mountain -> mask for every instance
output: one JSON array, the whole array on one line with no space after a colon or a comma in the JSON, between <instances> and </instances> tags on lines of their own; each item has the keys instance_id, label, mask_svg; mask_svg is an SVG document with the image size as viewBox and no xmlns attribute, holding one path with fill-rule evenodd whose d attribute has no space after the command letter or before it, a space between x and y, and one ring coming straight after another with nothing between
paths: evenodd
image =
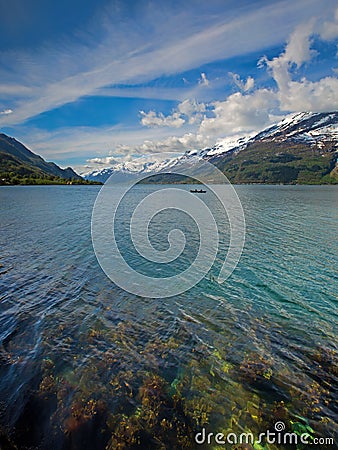
<instances>
[{"instance_id":1,"label":"mountain","mask_svg":"<svg viewBox=\"0 0 338 450\"><path fill-rule=\"evenodd\" d=\"M169 171L174 170L175 165L194 156L205 159L213 163L224 172L231 182L236 183L301 183L305 184L324 183L338 183L338 172L336 167L338 147L338 111L328 113L300 113L289 115L278 123L254 135L226 138L220 141L213 147L200 150L190 150L180 157L160 162L146 163L141 165L134 162L120 164L113 167L95 171L85 175L86 179L104 182L114 173L123 176L136 173L145 174L152 172Z\"/></svg>"},{"instance_id":2,"label":"mountain","mask_svg":"<svg viewBox=\"0 0 338 450\"><path fill-rule=\"evenodd\" d=\"M300 113L288 116L279 123L264 130L248 140L244 145L235 147L224 153L209 156L209 160L222 170L233 183L300 183L305 184L328 183L338 183L338 174L336 165L338 153L338 111L329 113Z\"/></svg>"},{"instance_id":3,"label":"mountain","mask_svg":"<svg viewBox=\"0 0 338 450\"><path fill-rule=\"evenodd\" d=\"M91 181L99 181L104 183L110 176L114 174L116 181L122 181L128 178L132 175L145 174L153 174L159 172L163 172L164 168L168 170L168 172L173 169L176 164L181 161L182 157L175 158L167 159L160 161L155 161L143 162L133 161L125 162L117 164L110 168L106 168L99 170L93 171L83 175L84 178Z\"/></svg>"},{"instance_id":4,"label":"mountain","mask_svg":"<svg viewBox=\"0 0 338 450\"><path fill-rule=\"evenodd\" d=\"M26 184L25 181L30 184L35 180L39 180L39 184L44 181L47 182L55 182L63 180L83 181L82 177L80 176L71 168L62 169L53 162L47 162L41 157L35 154L27 148L21 143L15 139L4 134L0 134L0 180L1 184L18 184L22 183Z\"/></svg>"}]
</instances>

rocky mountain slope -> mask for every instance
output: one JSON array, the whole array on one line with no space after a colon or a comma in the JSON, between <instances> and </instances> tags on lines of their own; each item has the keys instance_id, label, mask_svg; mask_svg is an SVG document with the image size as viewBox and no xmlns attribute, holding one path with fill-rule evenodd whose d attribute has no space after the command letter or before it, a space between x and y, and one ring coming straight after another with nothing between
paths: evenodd
<instances>
[{"instance_id":1,"label":"rocky mountain slope","mask_svg":"<svg viewBox=\"0 0 338 450\"><path fill-rule=\"evenodd\" d=\"M47 162L41 157L32 152L21 143L15 139L4 134L0 134L0 179L3 184L16 184L26 180L43 180L56 181L57 179L68 180L82 180L82 177L77 174L72 168L62 169L53 162Z\"/></svg>"},{"instance_id":2,"label":"rocky mountain slope","mask_svg":"<svg viewBox=\"0 0 338 450\"><path fill-rule=\"evenodd\" d=\"M201 150L190 150L180 157L163 161L143 164L131 163L125 163L86 174L87 179L105 182L111 174L120 174L137 173L146 174L174 170L175 165L183 160L195 156L209 160L222 170L233 183L338 183L338 173L336 168L338 145L338 112L330 112L328 113L298 113L287 116L283 120L255 135L238 137L238 139L228 138L219 141L214 147Z\"/></svg>"}]
</instances>

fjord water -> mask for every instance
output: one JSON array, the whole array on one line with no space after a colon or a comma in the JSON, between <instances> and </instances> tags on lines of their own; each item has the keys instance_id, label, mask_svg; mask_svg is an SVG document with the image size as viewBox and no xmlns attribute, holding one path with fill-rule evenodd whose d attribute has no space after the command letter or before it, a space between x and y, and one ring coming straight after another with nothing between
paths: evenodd
<instances>
[{"instance_id":1,"label":"fjord water","mask_svg":"<svg viewBox=\"0 0 338 450\"><path fill-rule=\"evenodd\" d=\"M338 188L333 186L238 186L236 190L244 208L247 229L245 248L239 264L231 277L222 284L216 283L218 260L214 269L194 288L178 296L160 300L133 296L115 286L105 275L98 264L91 244L90 225L92 207L100 188L93 186L0 187L1 253L0 266L0 383L1 445L10 448L11 442L22 448L84 449L125 448L198 448L193 435L204 427L211 432L252 432L257 436L281 420L288 430L307 430L314 436L333 437L336 431L337 369L337 261L336 230ZM150 239L160 248L164 237L160 232L153 232ZM168 217L163 215L163 224L157 222L157 230L168 227ZM143 185L140 189L146 192L156 187ZM267 444L264 448L285 448Z\"/></svg>"}]
</instances>

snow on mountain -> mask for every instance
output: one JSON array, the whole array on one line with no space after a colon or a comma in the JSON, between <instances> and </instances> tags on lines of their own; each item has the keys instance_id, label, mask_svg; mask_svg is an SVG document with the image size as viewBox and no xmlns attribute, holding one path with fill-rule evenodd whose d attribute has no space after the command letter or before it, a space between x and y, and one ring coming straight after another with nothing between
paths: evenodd
<instances>
[{"instance_id":1,"label":"snow on mountain","mask_svg":"<svg viewBox=\"0 0 338 450\"><path fill-rule=\"evenodd\" d=\"M282 142L287 143L303 143L308 146L315 146L319 149L332 148L336 151L338 150L338 112L322 113L303 112L289 115L279 122L258 133L244 136L233 136L221 139L213 147L197 150L186 151L184 155L159 161L149 161L145 163L137 160L117 164L112 167L94 171L83 175L86 179L105 182L112 174L141 174L154 173L167 170L170 171L177 164L192 157L207 159L221 158L223 155L231 153L235 154L246 149L249 145L262 142L269 142L277 144Z\"/></svg>"},{"instance_id":2,"label":"snow on mountain","mask_svg":"<svg viewBox=\"0 0 338 450\"><path fill-rule=\"evenodd\" d=\"M162 171L165 169L170 169L180 161L182 157L167 159L160 161L149 161L145 163L141 161L124 162L119 164L115 164L112 168L106 168L90 172L86 174L83 174L84 178L89 180L105 182L111 175L130 175L143 174L145 175Z\"/></svg>"},{"instance_id":3,"label":"snow on mountain","mask_svg":"<svg viewBox=\"0 0 338 450\"><path fill-rule=\"evenodd\" d=\"M233 136L221 139L211 148L206 148L202 150L192 150L185 153L186 156L193 156L204 157L206 158L225 153L231 151L235 148L241 149L245 147L248 142L256 135L251 133L251 135L241 136Z\"/></svg>"},{"instance_id":4,"label":"snow on mountain","mask_svg":"<svg viewBox=\"0 0 338 450\"><path fill-rule=\"evenodd\" d=\"M338 112L326 113L312 113L307 112L303 113L298 113L289 115L279 122L269 127L257 134L256 133L246 136L225 138L217 143L214 147L201 150L194 150L186 153L186 155L207 158L218 156L230 152L235 153L244 149L250 144L267 141L276 142L303 142L309 145L315 145L319 148L323 148L327 142L333 143L338 149Z\"/></svg>"},{"instance_id":5,"label":"snow on mountain","mask_svg":"<svg viewBox=\"0 0 338 450\"><path fill-rule=\"evenodd\" d=\"M270 127L255 136L255 140L271 139L276 141L295 140L299 142L303 140L307 142L310 140L314 143L321 141L319 140L337 139L338 135L338 112L334 112L330 113L300 113L289 115L277 124Z\"/></svg>"}]
</instances>

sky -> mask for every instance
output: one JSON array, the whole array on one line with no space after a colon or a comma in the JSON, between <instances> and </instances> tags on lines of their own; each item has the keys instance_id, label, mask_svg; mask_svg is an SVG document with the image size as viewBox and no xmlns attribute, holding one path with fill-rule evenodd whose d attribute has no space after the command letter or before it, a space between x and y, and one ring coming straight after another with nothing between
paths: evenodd
<instances>
[{"instance_id":1,"label":"sky","mask_svg":"<svg viewBox=\"0 0 338 450\"><path fill-rule=\"evenodd\" d=\"M0 131L14 137L47 160L55 162L63 167L70 166L82 173L137 159L141 156L169 152L179 154L189 150L210 147L224 138L246 135L260 131L290 113L302 111L332 111L338 109L338 8L335 0L179 0L10 0L0 0Z\"/></svg>"}]
</instances>

